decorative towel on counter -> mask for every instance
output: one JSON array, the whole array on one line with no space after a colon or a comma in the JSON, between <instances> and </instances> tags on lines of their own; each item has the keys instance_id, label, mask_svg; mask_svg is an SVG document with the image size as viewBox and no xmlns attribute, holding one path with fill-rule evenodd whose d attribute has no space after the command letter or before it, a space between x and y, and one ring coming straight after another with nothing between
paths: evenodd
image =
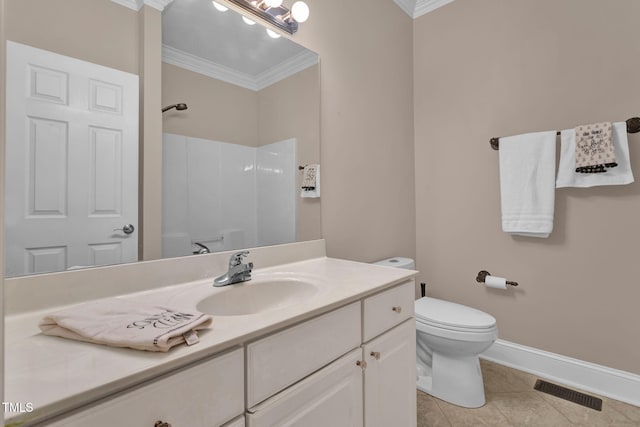
<instances>
[{"instance_id":1,"label":"decorative towel on counter","mask_svg":"<svg viewBox=\"0 0 640 427\"><path fill-rule=\"evenodd\" d=\"M615 150L616 159L618 166L608 170L604 173L588 174L580 173L576 172L576 138L575 129L569 129L561 131L561 139L560 158L556 183L556 188L571 187L577 187L584 188L596 186L613 185L623 185L635 182L631 168L628 143L626 122L617 122L612 124L612 138Z\"/></svg>"},{"instance_id":2,"label":"decorative towel on counter","mask_svg":"<svg viewBox=\"0 0 640 427\"><path fill-rule=\"evenodd\" d=\"M301 189L301 198L316 198L320 197L320 164L311 164L304 167L303 173L303 177Z\"/></svg>"},{"instance_id":3,"label":"decorative towel on counter","mask_svg":"<svg viewBox=\"0 0 640 427\"><path fill-rule=\"evenodd\" d=\"M503 231L510 234L545 238L549 236L553 228L555 193L554 183L555 175L556 131L547 131L500 138L499 162L502 217L502 227Z\"/></svg>"},{"instance_id":4,"label":"decorative towel on counter","mask_svg":"<svg viewBox=\"0 0 640 427\"><path fill-rule=\"evenodd\" d=\"M141 350L166 352L172 347L186 342L189 346L198 342L197 330L208 328L212 323L212 317L198 312L171 309L166 307L146 305L118 298L108 298L80 304L48 315L41 320L39 327L43 334L117 347L127 347Z\"/></svg>"},{"instance_id":5,"label":"decorative towel on counter","mask_svg":"<svg viewBox=\"0 0 640 427\"><path fill-rule=\"evenodd\" d=\"M608 122L577 126L575 129L575 149L576 167L575 171L579 173L605 173L607 168L617 167L615 150L612 138L612 124Z\"/></svg>"}]
</instances>

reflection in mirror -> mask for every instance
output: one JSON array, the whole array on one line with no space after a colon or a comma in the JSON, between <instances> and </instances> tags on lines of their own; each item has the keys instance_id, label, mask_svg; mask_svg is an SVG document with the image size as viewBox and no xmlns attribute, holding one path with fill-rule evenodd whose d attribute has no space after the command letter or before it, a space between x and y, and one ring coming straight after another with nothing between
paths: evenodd
<instances>
[{"instance_id":1,"label":"reflection in mirror","mask_svg":"<svg viewBox=\"0 0 640 427\"><path fill-rule=\"evenodd\" d=\"M163 205L168 209L162 241L168 245L163 256L188 255L203 247L190 245L201 240L213 250L320 238L320 199L300 199L301 176L297 164L319 163L319 79L318 56L283 37L272 39L260 25L233 28L219 18L210 0L181 0L172 2L163 13L163 30L162 107L185 102L187 110L172 109L162 114L165 145L178 153L163 156L165 162L173 161L163 175L147 179L143 186L167 184L163 191L175 190ZM104 75L85 76L90 113L71 108L67 113L78 117L65 118L63 108L76 98L70 90L74 79L64 80L68 73L59 66L86 74L80 66L63 62L72 59L95 70L121 73L137 81L145 46L155 42L146 37L143 44L132 42L142 36L141 12L123 6L113 0L5 0L5 33L8 41L32 48L46 59L65 57L15 72L11 71L12 60L8 57L6 92L33 83L34 90L16 104L8 100L7 117L7 142L5 221L5 265L8 276L50 272L74 268L138 261L138 234L145 227L138 219L138 164L146 159L137 155L138 98L126 94L139 92ZM286 201L280 201L278 192L261 191L285 176L296 181ZM68 238L88 237L77 249L70 249ZM86 146L75 147L73 139L82 133ZM214 150L227 157L207 158L202 153ZM219 218L241 219L245 222L218 223ZM278 157L277 163L264 163L261 157ZM271 233L282 225L289 235ZM310 56L316 65L300 66ZM17 145L12 142L13 131L20 134ZM288 150L289 155L275 156L277 150ZM258 67L267 60L269 73ZM43 226L28 222L35 219L43 220ZM274 206L271 216L260 213ZM54 26L50 16L62 17ZM82 214L75 218L70 213L78 209ZM80 121L93 115L97 120ZM135 124L128 131L120 127ZM161 113L145 112L145 117ZM237 64L251 65L246 70ZM37 97L43 105L34 105ZM123 248L128 242L133 250ZM297 72L285 71L292 66ZM213 35L209 30L222 30Z\"/></svg>"},{"instance_id":2,"label":"reflection in mirror","mask_svg":"<svg viewBox=\"0 0 640 427\"><path fill-rule=\"evenodd\" d=\"M107 55L92 55L90 63L77 46L68 45L63 40L75 30L78 39L78 28L61 31L54 38L43 24L54 15L73 23L76 17L75 7L67 2L39 3L13 0L6 2L7 68L6 90L7 98L6 120L5 195L5 271L7 276L50 272L95 265L137 261L138 195L138 75L122 70L122 62L118 70L95 62L114 64L113 58L106 60ZM96 14L111 8L122 20L126 16L107 2L92 2ZM96 36L83 38L88 45L97 43ZM123 30L126 35L127 24L123 22Z\"/></svg>"},{"instance_id":3,"label":"reflection in mirror","mask_svg":"<svg viewBox=\"0 0 640 427\"><path fill-rule=\"evenodd\" d=\"M318 159L319 80L317 55L284 37L275 38L259 25L247 25L234 10L221 11L208 0L172 2L163 13L163 106L183 102L189 106L185 111L168 110L163 117L163 190L162 231L163 257L170 257L251 247L286 243L320 237L318 227L303 215L313 207L319 208L317 201L301 201L299 164L316 163ZM211 42L222 39L234 41L222 44Z\"/></svg>"}]
</instances>

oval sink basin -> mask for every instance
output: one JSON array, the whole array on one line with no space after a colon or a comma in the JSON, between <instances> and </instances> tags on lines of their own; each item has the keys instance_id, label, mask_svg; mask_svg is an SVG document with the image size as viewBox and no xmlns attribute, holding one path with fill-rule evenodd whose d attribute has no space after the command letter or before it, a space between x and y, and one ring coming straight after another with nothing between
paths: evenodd
<instances>
[{"instance_id":1,"label":"oval sink basin","mask_svg":"<svg viewBox=\"0 0 640 427\"><path fill-rule=\"evenodd\" d=\"M282 308L301 302L317 293L319 289L317 285L312 282L291 277L280 277L278 278L260 278L219 288L220 291L201 300L196 306L199 311L216 316L231 316L250 315Z\"/></svg>"}]
</instances>

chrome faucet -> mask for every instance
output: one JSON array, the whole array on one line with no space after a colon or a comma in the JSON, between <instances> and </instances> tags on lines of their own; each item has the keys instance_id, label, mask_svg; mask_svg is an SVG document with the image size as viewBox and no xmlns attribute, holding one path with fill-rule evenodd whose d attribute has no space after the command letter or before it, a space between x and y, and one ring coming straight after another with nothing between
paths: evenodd
<instances>
[{"instance_id":1,"label":"chrome faucet","mask_svg":"<svg viewBox=\"0 0 640 427\"><path fill-rule=\"evenodd\" d=\"M242 251L233 254L230 258L228 271L224 274L214 279L213 287L219 287L246 281L251 280L251 273L253 266L252 262L245 264L242 263L242 259L248 255L250 251Z\"/></svg>"}]
</instances>

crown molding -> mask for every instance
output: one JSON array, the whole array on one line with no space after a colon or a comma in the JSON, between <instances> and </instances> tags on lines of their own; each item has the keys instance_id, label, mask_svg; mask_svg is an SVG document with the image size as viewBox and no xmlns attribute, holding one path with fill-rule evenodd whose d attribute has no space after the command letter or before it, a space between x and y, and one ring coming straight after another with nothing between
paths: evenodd
<instances>
[{"instance_id":1,"label":"crown molding","mask_svg":"<svg viewBox=\"0 0 640 427\"><path fill-rule=\"evenodd\" d=\"M256 83L259 91L277 82L285 79L311 66L318 64L319 60L319 56L315 53L307 50L304 50L299 54L256 76Z\"/></svg>"},{"instance_id":2,"label":"crown molding","mask_svg":"<svg viewBox=\"0 0 640 427\"><path fill-rule=\"evenodd\" d=\"M394 0L395 3L406 13L411 17L415 19L421 16L447 4L455 0Z\"/></svg>"},{"instance_id":3,"label":"crown molding","mask_svg":"<svg viewBox=\"0 0 640 427\"><path fill-rule=\"evenodd\" d=\"M113 2L120 5L131 9L137 11L141 9L143 5L147 5L160 11L163 11L165 7L174 0L110 0Z\"/></svg>"},{"instance_id":4,"label":"crown molding","mask_svg":"<svg viewBox=\"0 0 640 427\"><path fill-rule=\"evenodd\" d=\"M419 17L434 10L454 1L455 0L418 0L416 3L416 8L413 17L414 19Z\"/></svg>"},{"instance_id":5,"label":"crown molding","mask_svg":"<svg viewBox=\"0 0 640 427\"><path fill-rule=\"evenodd\" d=\"M186 52L163 44L162 49L162 61L209 77L214 78L255 91L258 90L257 84L254 77L248 74L239 72L228 67L223 66Z\"/></svg>"},{"instance_id":6,"label":"crown molding","mask_svg":"<svg viewBox=\"0 0 640 427\"><path fill-rule=\"evenodd\" d=\"M162 61L169 64L173 65L204 75L255 91L260 90L318 63L319 59L318 55L311 52L303 52L280 64L278 66L268 70L256 76L241 72L169 46L163 44L162 51Z\"/></svg>"},{"instance_id":7,"label":"crown molding","mask_svg":"<svg viewBox=\"0 0 640 427\"><path fill-rule=\"evenodd\" d=\"M416 8L416 0L394 0L397 6L398 6L408 15L413 18L414 17L413 15Z\"/></svg>"}]
</instances>

